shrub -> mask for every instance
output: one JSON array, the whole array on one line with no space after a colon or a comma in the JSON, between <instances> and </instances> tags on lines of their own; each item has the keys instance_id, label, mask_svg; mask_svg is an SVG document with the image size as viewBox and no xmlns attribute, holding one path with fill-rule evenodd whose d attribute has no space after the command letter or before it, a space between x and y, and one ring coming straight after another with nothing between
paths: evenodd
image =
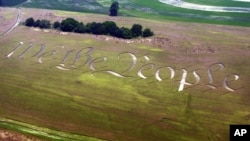
<instances>
[{"instance_id":1,"label":"shrub","mask_svg":"<svg viewBox=\"0 0 250 141\"><path fill-rule=\"evenodd\" d=\"M91 31L93 34L100 35L107 33L106 32L105 28L102 23L96 23L91 26Z\"/></svg>"},{"instance_id":2,"label":"shrub","mask_svg":"<svg viewBox=\"0 0 250 141\"><path fill-rule=\"evenodd\" d=\"M26 26L31 27L33 26L35 22L33 18L28 18L27 20L26 18L25 24Z\"/></svg>"},{"instance_id":3,"label":"shrub","mask_svg":"<svg viewBox=\"0 0 250 141\"><path fill-rule=\"evenodd\" d=\"M132 32L134 37L137 37L142 35L142 26L139 24L133 24L132 28L131 29Z\"/></svg>"},{"instance_id":4,"label":"shrub","mask_svg":"<svg viewBox=\"0 0 250 141\"><path fill-rule=\"evenodd\" d=\"M143 31L143 35L141 36L145 37L149 37L154 35L154 33L148 28L147 28Z\"/></svg>"},{"instance_id":5,"label":"shrub","mask_svg":"<svg viewBox=\"0 0 250 141\"><path fill-rule=\"evenodd\" d=\"M50 21L46 20L41 20L39 24L39 27L42 29L46 29L50 28L51 24L50 25Z\"/></svg>"},{"instance_id":6,"label":"shrub","mask_svg":"<svg viewBox=\"0 0 250 141\"><path fill-rule=\"evenodd\" d=\"M85 27L83 23L82 23L78 24L78 25L75 30L74 32L79 33L85 33Z\"/></svg>"},{"instance_id":7,"label":"shrub","mask_svg":"<svg viewBox=\"0 0 250 141\"><path fill-rule=\"evenodd\" d=\"M40 20L36 20L33 25L35 27L39 27L40 23Z\"/></svg>"},{"instance_id":8,"label":"shrub","mask_svg":"<svg viewBox=\"0 0 250 141\"><path fill-rule=\"evenodd\" d=\"M85 26L85 32L87 33L91 33L91 23L87 23Z\"/></svg>"},{"instance_id":9,"label":"shrub","mask_svg":"<svg viewBox=\"0 0 250 141\"><path fill-rule=\"evenodd\" d=\"M123 27L121 28L122 34L122 38L127 39L132 39L133 37L133 33L130 29Z\"/></svg>"},{"instance_id":10,"label":"shrub","mask_svg":"<svg viewBox=\"0 0 250 141\"><path fill-rule=\"evenodd\" d=\"M102 23L102 24L105 29L105 34L110 34L111 33L113 29L111 28L117 27L116 23L112 21L106 21Z\"/></svg>"},{"instance_id":11,"label":"shrub","mask_svg":"<svg viewBox=\"0 0 250 141\"><path fill-rule=\"evenodd\" d=\"M61 30L66 32L70 32L74 31L77 26L78 26L79 22L72 18L68 18L64 20L61 22L60 30L61 28Z\"/></svg>"},{"instance_id":12,"label":"shrub","mask_svg":"<svg viewBox=\"0 0 250 141\"><path fill-rule=\"evenodd\" d=\"M57 29L60 28L61 24L60 22L56 21L55 23L54 21L53 28Z\"/></svg>"},{"instance_id":13,"label":"shrub","mask_svg":"<svg viewBox=\"0 0 250 141\"><path fill-rule=\"evenodd\" d=\"M123 34L121 29L116 26L112 26L114 27L111 27L109 35L110 34L112 36L120 38L122 38Z\"/></svg>"}]
</instances>

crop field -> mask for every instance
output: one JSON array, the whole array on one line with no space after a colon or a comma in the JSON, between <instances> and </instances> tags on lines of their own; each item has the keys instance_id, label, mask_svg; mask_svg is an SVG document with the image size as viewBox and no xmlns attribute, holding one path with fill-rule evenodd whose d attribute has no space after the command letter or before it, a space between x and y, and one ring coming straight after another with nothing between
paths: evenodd
<instances>
[{"instance_id":1,"label":"crop field","mask_svg":"<svg viewBox=\"0 0 250 141\"><path fill-rule=\"evenodd\" d=\"M116 17L108 17L108 10L111 0L81 1L75 0L71 2L64 0L30 0L22 5L29 8L0 8L0 129L19 133L43 140L117 141L229 141L229 124L250 124L250 39L250 28L244 26L249 26L249 13L225 12L213 12L188 9L167 5L156 0L119 0L120 6L120 15ZM68 17L72 17L84 23L94 22L115 21L119 27L130 27L135 23L141 24L144 28L148 27L156 34L152 37L128 40L115 38L110 36L59 32L52 29L42 29L25 27L22 23L29 17L36 19L46 19L52 22L62 20ZM214 6L238 6L248 8L247 3L232 1L225 3L225 0L217 1L206 1L184 0L188 2ZM222 24L238 25L239 26L217 25L217 23ZM35 9L30 7L43 8L47 9ZM0 133L0 140L4 137Z\"/></svg>"}]
</instances>

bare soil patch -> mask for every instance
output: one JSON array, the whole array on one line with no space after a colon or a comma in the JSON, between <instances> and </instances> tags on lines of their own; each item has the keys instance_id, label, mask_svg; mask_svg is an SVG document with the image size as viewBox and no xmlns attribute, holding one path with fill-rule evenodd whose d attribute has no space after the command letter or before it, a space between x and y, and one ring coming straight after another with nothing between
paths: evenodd
<instances>
[{"instance_id":1,"label":"bare soil patch","mask_svg":"<svg viewBox=\"0 0 250 141\"><path fill-rule=\"evenodd\" d=\"M41 141L40 139L36 139L36 138L20 134L21 133L18 133L11 131L4 130L0 129L0 141Z\"/></svg>"}]
</instances>

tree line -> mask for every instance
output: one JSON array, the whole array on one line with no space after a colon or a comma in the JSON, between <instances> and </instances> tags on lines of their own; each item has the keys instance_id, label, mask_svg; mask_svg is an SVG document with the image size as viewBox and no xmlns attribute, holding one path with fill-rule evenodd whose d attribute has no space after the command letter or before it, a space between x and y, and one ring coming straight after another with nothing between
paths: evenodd
<instances>
[{"instance_id":1,"label":"tree line","mask_svg":"<svg viewBox=\"0 0 250 141\"><path fill-rule=\"evenodd\" d=\"M133 24L131 28L123 27L118 27L116 23L112 21L106 21L101 23L97 22L92 22L84 24L85 23L77 21L73 18L67 18L61 21L62 22L57 21L52 24L47 20L37 20L35 21L32 17L27 19L26 20L24 24L29 27L38 27L42 29L47 29L52 28L65 32L86 33L97 35L109 35L115 37L126 39L130 39L138 37L149 37L154 35L154 33L148 28L143 29L142 25L138 24Z\"/></svg>"}]
</instances>

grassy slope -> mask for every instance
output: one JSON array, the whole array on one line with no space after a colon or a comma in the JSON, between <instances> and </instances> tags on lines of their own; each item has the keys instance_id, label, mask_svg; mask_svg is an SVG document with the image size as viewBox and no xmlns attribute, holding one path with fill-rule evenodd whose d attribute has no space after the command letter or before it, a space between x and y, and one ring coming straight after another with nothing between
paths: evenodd
<instances>
[{"instance_id":1,"label":"grassy slope","mask_svg":"<svg viewBox=\"0 0 250 141\"><path fill-rule=\"evenodd\" d=\"M231 1L225 0L212 0L208 1L204 0L184 0L182 1L193 3L207 5L222 6L237 7L250 7L250 3L248 2L242 2L230 0Z\"/></svg>"},{"instance_id":2,"label":"grassy slope","mask_svg":"<svg viewBox=\"0 0 250 141\"><path fill-rule=\"evenodd\" d=\"M128 44L121 41L111 41L107 42L92 35L60 35L56 33L50 33L38 32L22 26L19 27L9 35L1 40L0 65L0 84L1 88L0 97L0 116L26 122L36 125L90 136L110 140L183 140L189 141L212 140L227 141L229 124L250 123L249 118L249 90L246 83L250 81L249 70L249 44L249 28L229 27L184 23L152 21L143 19L120 17L116 21L119 25L130 26L135 21L154 30L157 36L167 38L171 41L164 45L164 50L154 45L145 43L135 44ZM91 56L95 57L108 56L108 62L96 64L97 68L111 69L120 73L128 67L131 61L130 57L125 55L119 61L116 56L123 51L130 51L141 57L139 62L134 70L125 74L133 76L128 78L117 78L106 73L96 73L93 78L87 66L82 67L69 71L63 71L55 68L61 61L68 50L75 49L74 53L85 47L94 46L95 50ZM152 63L156 64L157 68L165 65L174 67L177 73L175 78L158 82L151 76L156 69L143 71L151 78L144 80L138 80L137 71L146 61L142 58L146 53L150 55ZM181 70L184 66L189 70L188 81L194 81L190 71L197 69L202 78L200 85L186 89L182 92L177 92L178 83L181 78ZM216 80L213 84L219 87L215 90L211 90L205 85L208 81L207 76L207 69L212 63L223 62L227 68L221 72L214 72ZM73 15L85 22L110 20L108 16L55 11L47 11L65 17ZM229 83L235 88L246 86L234 93L228 93L221 85L224 76L233 73L240 73L240 81ZM57 50L56 56L43 57L44 64L39 64L36 57L30 57L39 50L40 44L46 44L46 51ZM194 54L189 52L199 46L203 48L211 47L218 52L214 54ZM15 47L21 40L26 44L9 59L4 56ZM33 42L34 46L25 56L23 60L18 60L18 55L28 47L29 42ZM23 19L31 16L40 15L38 10L24 9ZM66 63L69 67L75 56L72 55ZM169 73L163 70L162 77L169 77ZM84 62L85 58L81 58L80 62ZM64 45L64 49L59 46Z\"/></svg>"},{"instance_id":3,"label":"grassy slope","mask_svg":"<svg viewBox=\"0 0 250 141\"><path fill-rule=\"evenodd\" d=\"M145 18L149 17L153 20L160 20L158 19L183 21L192 22L208 23L221 24L234 25L245 26L250 26L249 13L229 13L209 12L185 9L174 7L160 3L158 0L131 0L127 1L120 1L120 8L121 6L120 13L122 15L133 16ZM73 3L71 2L55 0L53 1L43 0L39 1L35 0L34 1L23 4L24 7L33 7L38 8L55 9L73 11L97 13L108 15L109 11L110 1L106 0L99 0L91 2L87 1Z\"/></svg>"},{"instance_id":4,"label":"grassy slope","mask_svg":"<svg viewBox=\"0 0 250 141\"><path fill-rule=\"evenodd\" d=\"M126 9L126 8L120 10L130 15L146 18L150 17L152 19L164 19L173 20L184 21L195 22L206 23L223 24L249 26L248 21L249 17L249 13L233 13L209 12L196 10L192 10L174 7L167 5L163 4L156 0L143 0L145 1L139 0L131 0L130 5L135 8L130 9ZM149 11L141 10L144 8L150 8L151 10ZM151 12L155 12L156 13L151 13Z\"/></svg>"},{"instance_id":5,"label":"grassy slope","mask_svg":"<svg viewBox=\"0 0 250 141\"><path fill-rule=\"evenodd\" d=\"M248 13L228 13L208 12L192 10L178 8L162 4L157 0L131 0L126 2L122 1L120 2L121 10L120 9L121 14L146 18L150 17L152 19L163 19L183 21L194 22L206 23L223 24L245 26L250 26L249 15ZM107 15L110 3L111 2L107 0L87 1L74 1L74 2L54 0L53 1L43 0L32 0L34 1L24 3L23 6L26 7L44 8L49 9L54 9L83 12L98 13ZM228 1L209 1L204 2L196 1L192 1L190 2L205 4L226 6L230 6L249 7L249 3L236 2L232 1L228 2ZM14 5L16 4L8 1L4 1L5 5Z\"/></svg>"},{"instance_id":6,"label":"grassy slope","mask_svg":"<svg viewBox=\"0 0 250 141\"><path fill-rule=\"evenodd\" d=\"M86 12L108 14L108 10L104 8L98 3L94 1L81 1L73 0L75 1L57 0L52 0L54 1L46 0L33 0L33 1L23 4L24 7L39 8L51 9L64 10L71 11Z\"/></svg>"}]
</instances>

